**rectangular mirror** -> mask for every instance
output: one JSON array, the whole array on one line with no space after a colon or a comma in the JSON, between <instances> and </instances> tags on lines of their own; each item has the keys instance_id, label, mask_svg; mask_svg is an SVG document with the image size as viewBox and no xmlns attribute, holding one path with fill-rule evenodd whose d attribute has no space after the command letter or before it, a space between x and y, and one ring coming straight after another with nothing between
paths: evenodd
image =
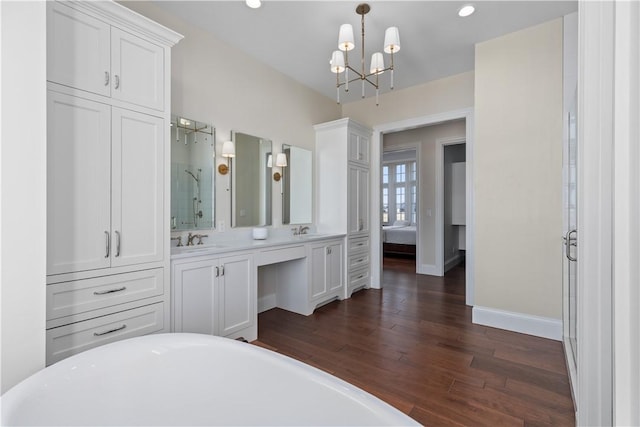
<instances>
[{"instance_id":1,"label":"rectangular mirror","mask_svg":"<svg viewBox=\"0 0 640 427\"><path fill-rule=\"evenodd\" d=\"M214 171L215 149L215 128L210 124L178 116L172 116L171 123L171 230L213 229L215 222L215 175Z\"/></svg>"},{"instance_id":2,"label":"rectangular mirror","mask_svg":"<svg viewBox=\"0 0 640 427\"><path fill-rule=\"evenodd\" d=\"M283 224L307 224L312 222L312 200L313 196L312 173L312 151L295 146L287 145L283 145L283 151L287 158L287 167L283 168Z\"/></svg>"},{"instance_id":3,"label":"rectangular mirror","mask_svg":"<svg viewBox=\"0 0 640 427\"><path fill-rule=\"evenodd\" d=\"M272 186L271 169L267 164L272 153L272 142L267 139L237 132L234 133L235 155L231 162L232 185L232 227L268 226L272 224L271 202L272 198Z\"/></svg>"}]
</instances>

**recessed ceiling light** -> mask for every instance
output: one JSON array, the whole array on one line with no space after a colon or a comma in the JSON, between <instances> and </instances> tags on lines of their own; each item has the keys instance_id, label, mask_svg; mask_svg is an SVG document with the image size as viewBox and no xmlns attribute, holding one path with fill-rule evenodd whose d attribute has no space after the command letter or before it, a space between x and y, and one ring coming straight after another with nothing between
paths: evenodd
<instances>
[{"instance_id":1,"label":"recessed ceiling light","mask_svg":"<svg viewBox=\"0 0 640 427\"><path fill-rule=\"evenodd\" d=\"M253 8L255 9L260 7L261 5L261 0L245 0L248 7Z\"/></svg>"},{"instance_id":2,"label":"recessed ceiling light","mask_svg":"<svg viewBox=\"0 0 640 427\"><path fill-rule=\"evenodd\" d=\"M461 17L466 17L474 13L475 9L476 8L472 5L466 5L459 9L458 14Z\"/></svg>"}]
</instances>

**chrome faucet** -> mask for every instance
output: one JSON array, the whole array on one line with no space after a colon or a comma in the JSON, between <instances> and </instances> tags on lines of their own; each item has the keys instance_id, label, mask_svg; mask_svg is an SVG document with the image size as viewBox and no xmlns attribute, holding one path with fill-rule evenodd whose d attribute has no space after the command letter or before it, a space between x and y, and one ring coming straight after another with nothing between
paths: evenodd
<instances>
[{"instance_id":1,"label":"chrome faucet","mask_svg":"<svg viewBox=\"0 0 640 427\"><path fill-rule=\"evenodd\" d=\"M186 246L193 246L195 245L194 240L196 237L198 240L198 245L202 245L203 244L202 239L204 237L208 237L208 235L206 234L192 234L190 231L187 238L187 242Z\"/></svg>"},{"instance_id":2,"label":"chrome faucet","mask_svg":"<svg viewBox=\"0 0 640 427\"><path fill-rule=\"evenodd\" d=\"M307 226L299 226L298 233L299 235L306 234L307 234L307 232L310 228Z\"/></svg>"},{"instance_id":3,"label":"chrome faucet","mask_svg":"<svg viewBox=\"0 0 640 427\"><path fill-rule=\"evenodd\" d=\"M178 247L182 247L183 246L182 241L182 236L178 236L176 237L172 237L171 240L177 240L178 242L176 246Z\"/></svg>"}]
</instances>

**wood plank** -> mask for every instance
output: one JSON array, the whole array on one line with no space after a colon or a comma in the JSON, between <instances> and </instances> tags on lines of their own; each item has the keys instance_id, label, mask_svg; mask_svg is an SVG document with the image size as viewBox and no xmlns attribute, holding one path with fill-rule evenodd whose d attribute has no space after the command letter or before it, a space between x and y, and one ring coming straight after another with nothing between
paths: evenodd
<instances>
[{"instance_id":1,"label":"wood plank","mask_svg":"<svg viewBox=\"0 0 640 427\"><path fill-rule=\"evenodd\" d=\"M464 266L458 266L442 277L415 275L415 261L384 258L383 290L364 290L343 301L336 301L319 308L309 317L276 309L259 314L257 345L295 358L339 377L382 399L425 425L446 426L476 425L553 426L575 425L575 418L561 344L551 340L471 324L471 308L465 305Z\"/></svg>"}]
</instances>

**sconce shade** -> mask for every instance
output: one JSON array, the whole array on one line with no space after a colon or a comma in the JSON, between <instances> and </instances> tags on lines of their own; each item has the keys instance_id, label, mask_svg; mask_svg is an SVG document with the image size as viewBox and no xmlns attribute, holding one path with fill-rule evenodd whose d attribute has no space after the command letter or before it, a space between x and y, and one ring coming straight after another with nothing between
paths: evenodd
<instances>
[{"instance_id":1,"label":"sconce shade","mask_svg":"<svg viewBox=\"0 0 640 427\"><path fill-rule=\"evenodd\" d=\"M330 62L330 67L332 72L335 73L341 73L345 71L345 64L343 52L337 50L333 52L331 61Z\"/></svg>"},{"instance_id":2,"label":"sconce shade","mask_svg":"<svg viewBox=\"0 0 640 427\"><path fill-rule=\"evenodd\" d=\"M370 73L375 74L382 74L384 71L384 61L382 53L378 52L372 54L371 60Z\"/></svg>"},{"instance_id":3,"label":"sconce shade","mask_svg":"<svg viewBox=\"0 0 640 427\"><path fill-rule=\"evenodd\" d=\"M285 153L278 153L276 159L276 166L281 167L287 167L287 158Z\"/></svg>"},{"instance_id":4,"label":"sconce shade","mask_svg":"<svg viewBox=\"0 0 640 427\"><path fill-rule=\"evenodd\" d=\"M235 157L235 146L233 142L234 141L226 141L223 143L222 152L222 157L232 158Z\"/></svg>"},{"instance_id":5,"label":"sconce shade","mask_svg":"<svg viewBox=\"0 0 640 427\"><path fill-rule=\"evenodd\" d=\"M397 53L400 49L399 31L397 27L390 27L385 30L384 48L385 53Z\"/></svg>"},{"instance_id":6,"label":"sconce shade","mask_svg":"<svg viewBox=\"0 0 640 427\"><path fill-rule=\"evenodd\" d=\"M259 8L261 5L261 0L245 0L247 6L254 9Z\"/></svg>"},{"instance_id":7,"label":"sconce shade","mask_svg":"<svg viewBox=\"0 0 640 427\"><path fill-rule=\"evenodd\" d=\"M351 24L343 24L340 26L339 35L338 48L342 51L349 51L355 48L353 28Z\"/></svg>"},{"instance_id":8,"label":"sconce shade","mask_svg":"<svg viewBox=\"0 0 640 427\"><path fill-rule=\"evenodd\" d=\"M272 154L269 154L267 158L267 167L270 168L272 167Z\"/></svg>"}]
</instances>

